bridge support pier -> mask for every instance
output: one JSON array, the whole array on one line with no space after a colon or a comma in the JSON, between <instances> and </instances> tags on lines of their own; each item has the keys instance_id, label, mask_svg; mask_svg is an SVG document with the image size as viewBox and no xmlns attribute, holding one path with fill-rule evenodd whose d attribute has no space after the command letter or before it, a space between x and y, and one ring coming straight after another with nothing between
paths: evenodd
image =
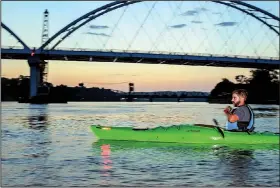
<instances>
[{"instance_id":1,"label":"bridge support pier","mask_svg":"<svg viewBox=\"0 0 280 188\"><path fill-rule=\"evenodd\" d=\"M59 103L67 103L67 99L63 98L60 97L62 96L54 96L50 95L50 88L48 84L44 83L44 71L46 67L47 62L46 62L39 57L35 55L28 58L28 62L30 69L30 90L29 99L20 101L18 102L37 104Z\"/></svg>"},{"instance_id":2,"label":"bridge support pier","mask_svg":"<svg viewBox=\"0 0 280 188\"><path fill-rule=\"evenodd\" d=\"M42 69L44 68L45 64L40 58L35 56L36 57L30 57L28 58L28 62L30 69L30 99L31 99L38 96L38 89L39 87L42 83L43 73Z\"/></svg>"}]
</instances>

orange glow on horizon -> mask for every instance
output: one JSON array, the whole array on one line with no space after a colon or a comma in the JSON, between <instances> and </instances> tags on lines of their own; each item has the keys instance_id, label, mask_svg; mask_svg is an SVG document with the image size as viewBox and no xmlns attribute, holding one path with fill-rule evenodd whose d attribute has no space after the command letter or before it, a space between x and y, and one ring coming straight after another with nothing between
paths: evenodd
<instances>
[{"instance_id":1,"label":"orange glow on horizon","mask_svg":"<svg viewBox=\"0 0 280 188\"><path fill-rule=\"evenodd\" d=\"M52 61L49 61L49 67L48 82L57 85L63 84L69 86L78 86L79 83L84 83L86 87L95 87L128 91L128 82L133 82L135 85L135 91L211 91L222 78L227 78L234 82L236 76L241 74L246 76L250 76L249 69L212 67L168 65L142 64L116 63L88 62ZM12 60L2 60L2 77L13 78L23 75L28 76L29 74L29 67L26 61Z\"/></svg>"}]
</instances>

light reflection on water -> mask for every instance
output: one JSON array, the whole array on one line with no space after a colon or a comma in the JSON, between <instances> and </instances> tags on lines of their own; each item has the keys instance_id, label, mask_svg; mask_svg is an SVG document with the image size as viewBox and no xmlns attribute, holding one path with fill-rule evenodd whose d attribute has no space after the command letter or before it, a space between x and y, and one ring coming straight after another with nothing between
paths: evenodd
<instances>
[{"instance_id":1,"label":"light reflection on water","mask_svg":"<svg viewBox=\"0 0 280 188\"><path fill-rule=\"evenodd\" d=\"M96 124L118 126L140 126L144 127L167 126L176 124L195 123L213 124L211 119L216 118L222 126L225 119L222 112L225 105L201 103L76 103L41 105L19 104L5 101L2 105L2 168L3 186L99 186L103 185L116 186L236 186L279 186L279 150L271 149L267 150L251 148L242 149L207 146L169 145L154 145L142 143L94 143L95 137L90 131L89 125ZM252 105L256 116L256 131L268 131L279 132L279 106L263 105Z\"/></svg>"}]
</instances>

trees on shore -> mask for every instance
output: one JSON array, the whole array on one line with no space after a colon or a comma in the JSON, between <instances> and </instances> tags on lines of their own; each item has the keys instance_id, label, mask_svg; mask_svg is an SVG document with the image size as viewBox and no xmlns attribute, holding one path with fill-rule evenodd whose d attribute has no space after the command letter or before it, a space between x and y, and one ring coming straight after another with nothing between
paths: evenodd
<instances>
[{"instance_id":1,"label":"trees on shore","mask_svg":"<svg viewBox=\"0 0 280 188\"><path fill-rule=\"evenodd\" d=\"M243 75L237 75L235 78L235 83L224 77L221 82L217 83L211 92L209 98L209 103L231 103L231 92L236 89L246 89L249 95L248 98L248 103L263 104L279 104L279 70L255 69L257 70L250 70L251 74L249 78ZM52 98L58 98L67 99L67 101L113 101L119 101L120 97L116 93L109 89L99 88L96 87L88 88L85 87L84 83L80 83L75 87L69 87L65 85L54 86L50 83L46 83L50 89L50 93L49 93ZM19 97L28 98L29 96L29 90L30 86L29 77L23 76L21 75L17 78L1 78L1 101L17 101Z\"/></svg>"},{"instance_id":2,"label":"trees on shore","mask_svg":"<svg viewBox=\"0 0 280 188\"><path fill-rule=\"evenodd\" d=\"M117 101L121 99L116 93L109 89L100 88L94 87L90 88L86 88L83 83L79 83L77 87L70 87L62 84L54 87L52 83L45 83L50 88L49 93L49 97L54 100L59 99L63 99L67 101L105 101L103 100L112 101ZM17 78L1 78L1 101L17 101L21 98L22 99L28 99L30 92L29 90L30 86L30 82L29 77L23 76L21 75Z\"/></svg>"},{"instance_id":3,"label":"trees on shore","mask_svg":"<svg viewBox=\"0 0 280 188\"><path fill-rule=\"evenodd\" d=\"M279 104L279 70L256 69L256 70L250 70L251 76L247 77L243 75L237 75L235 78L236 83L233 82L225 78L223 78L221 82L219 82L211 92L209 98L209 102L223 101L223 103L230 103L231 97L231 92L236 89L246 89L248 92L248 103L263 104Z\"/></svg>"}]
</instances>

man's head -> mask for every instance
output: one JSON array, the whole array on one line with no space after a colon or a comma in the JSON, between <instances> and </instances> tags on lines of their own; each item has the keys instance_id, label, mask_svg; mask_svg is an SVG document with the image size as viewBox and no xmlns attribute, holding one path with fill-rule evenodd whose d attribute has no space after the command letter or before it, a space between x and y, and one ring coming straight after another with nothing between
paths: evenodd
<instances>
[{"instance_id":1,"label":"man's head","mask_svg":"<svg viewBox=\"0 0 280 188\"><path fill-rule=\"evenodd\" d=\"M234 90L232 93L232 100L231 100L233 104L235 107L239 106L244 105L248 95L247 91L243 89L237 89L239 90Z\"/></svg>"}]
</instances>

